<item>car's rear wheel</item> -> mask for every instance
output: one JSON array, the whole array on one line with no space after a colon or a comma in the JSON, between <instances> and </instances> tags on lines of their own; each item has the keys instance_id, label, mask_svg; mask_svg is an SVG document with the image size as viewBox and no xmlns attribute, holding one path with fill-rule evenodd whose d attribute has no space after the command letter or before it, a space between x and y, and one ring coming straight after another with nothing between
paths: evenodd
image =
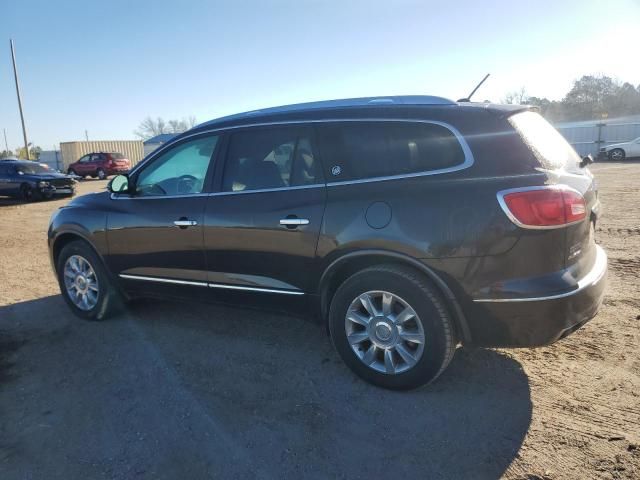
<instances>
[{"instance_id":1,"label":"car's rear wheel","mask_svg":"<svg viewBox=\"0 0 640 480\"><path fill-rule=\"evenodd\" d=\"M86 320L101 320L118 310L121 305L121 298L116 288L112 283L103 264L97 255L87 243L81 240L75 240L64 246L57 259L56 268L60 288L65 301L76 315Z\"/></svg>"},{"instance_id":2,"label":"car's rear wheel","mask_svg":"<svg viewBox=\"0 0 640 480\"><path fill-rule=\"evenodd\" d=\"M106 172L102 169L101 168L97 170L97 178L101 180L103 180L107 178L107 176Z\"/></svg>"},{"instance_id":3,"label":"car's rear wheel","mask_svg":"<svg viewBox=\"0 0 640 480\"><path fill-rule=\"evenodd\" d=\"M623 161L625 158L626 154L624 150L622 149L613 149L609 154L609 159L613 161Z\"/></svg>"},{"instance_id":4,"label":"car's rear wheel","mask_svg":"<svg viewBox=\"0 0 640 480\"><path fill-rule=\"evenodd\" d=\"M385 388L396 389L410 389L432 382L442 373L453 357L456 346L452 320L440 293L418 272L406 267L393 265L384 265L365 269L348 278L337 290L331 303L329 315L329 324L332 340L343 361L358 375L369 382Z\"/></svg>"}]
</instances>

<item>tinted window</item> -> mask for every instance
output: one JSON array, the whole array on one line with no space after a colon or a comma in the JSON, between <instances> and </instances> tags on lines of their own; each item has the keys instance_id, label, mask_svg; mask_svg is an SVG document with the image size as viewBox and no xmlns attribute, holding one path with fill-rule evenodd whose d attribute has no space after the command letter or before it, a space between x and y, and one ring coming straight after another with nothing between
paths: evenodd
<instances>
[{"instance_id":1,"label":"tinted window","mask_svg":"<svg viewBox=\"0 0 640 480\"><path fill-rule=\"evenodd\" d=\"M217 136L200 138L177 145L155 159L141 171L136 180L136 191L138 195L151 196L174 195L185 195L203 192L207 171L218 140Z\"/></svg>"},{"instance_id":2,"label":"tinted window","mask_svg":"<svg viewBox=\"0 0 640 480\"><path fill-rule=\"evenodd\" d=\"M112 152L111 154L110 152L110 157L114 160L125 159L126 157L121 153L116 152Z\"/></svg>"},{"instance_id":3,"label":"tinted window","mask_svg":"<svg viewBox=\"0 0 640 480\"><path fill-rule=\"evenodd\" d=\"M321 183L321 170L307 130L294 128L278 128L276 129L254 129L235 133L231 135L228 152L223 183L223 191L239 191L309 185Z\"/></svg>"},{"instance_id":4,"label":"tinted window","mask_svg":"<svg viewBox=\"0 0 640 480\"><path fill-rule=\"evenodd\" d=\"M450 130L440 125L424 123L394 122L344 122L324 125L320 128L325 167L329 181L352 180L404 174L443 169L463 164L465 157L460 143Z\"/></svg>"}]
</instances>

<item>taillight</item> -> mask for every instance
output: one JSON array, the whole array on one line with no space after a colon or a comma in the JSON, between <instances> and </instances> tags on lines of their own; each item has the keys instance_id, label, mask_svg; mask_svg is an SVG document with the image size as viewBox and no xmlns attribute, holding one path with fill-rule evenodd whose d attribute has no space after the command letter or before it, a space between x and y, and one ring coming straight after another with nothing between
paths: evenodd
<instances>
[{"instance_id":1,"label":"taillight","mask_svg":"<svg viewBox=\"0 0 640 480\"><path fill-rule=\"evenodd\" d=\"M516 224L524 228L557 228L583 220L586 216L586 204L582 194L566 186L558 185L543 187L529 187L498 192L498 199L501 206L509 218Z\"/></svg>"}]
</instances>

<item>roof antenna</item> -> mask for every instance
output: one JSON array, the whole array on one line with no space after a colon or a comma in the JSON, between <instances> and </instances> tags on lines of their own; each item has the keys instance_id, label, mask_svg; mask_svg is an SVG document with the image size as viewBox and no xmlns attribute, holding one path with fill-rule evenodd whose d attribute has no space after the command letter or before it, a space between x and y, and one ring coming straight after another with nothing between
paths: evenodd
<instances>
[{"instance_id":1,"label":"roof antenna","mask_svg":"<svg viewBox=\"0 0 640 480\"><path fill-rule=\"evenodd\" d=\"M472 91L468 96L469 97L459 99L458 102L470 102L471 100L470 101L471 98L474 94L486 80L490 75L489 72L478 84Z\"/></svg>"}]
</instances>

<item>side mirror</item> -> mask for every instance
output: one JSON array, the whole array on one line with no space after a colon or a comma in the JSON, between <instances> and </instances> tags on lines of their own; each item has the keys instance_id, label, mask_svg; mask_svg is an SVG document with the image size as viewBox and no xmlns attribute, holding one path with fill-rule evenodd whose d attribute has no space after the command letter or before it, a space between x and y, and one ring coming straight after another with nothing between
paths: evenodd
<instances>
[{"instance_id":1,"label":"side mirror","mask_svg":"<svg viewBox=\"0 0 640 480\"><path fill-rule=\"evenodd\" d=\"M584 168L588 166L590 164L594 163L594 160L592 155L590 154L588 155L583 157L582 160L579 165L581 167L579 168Z\"/></svg>"},{"instance_id":2,"label":"side mirror","mask_svg":"<svg viewBox=\"0 0 640 480\"><path fill-rule=\"evenodd\" d=\"M130 188L129 179L127 175L117 175L108 183L107 188L110 192L115 194L122 193L130 193Z\"/></svg>"}]
</instances>

